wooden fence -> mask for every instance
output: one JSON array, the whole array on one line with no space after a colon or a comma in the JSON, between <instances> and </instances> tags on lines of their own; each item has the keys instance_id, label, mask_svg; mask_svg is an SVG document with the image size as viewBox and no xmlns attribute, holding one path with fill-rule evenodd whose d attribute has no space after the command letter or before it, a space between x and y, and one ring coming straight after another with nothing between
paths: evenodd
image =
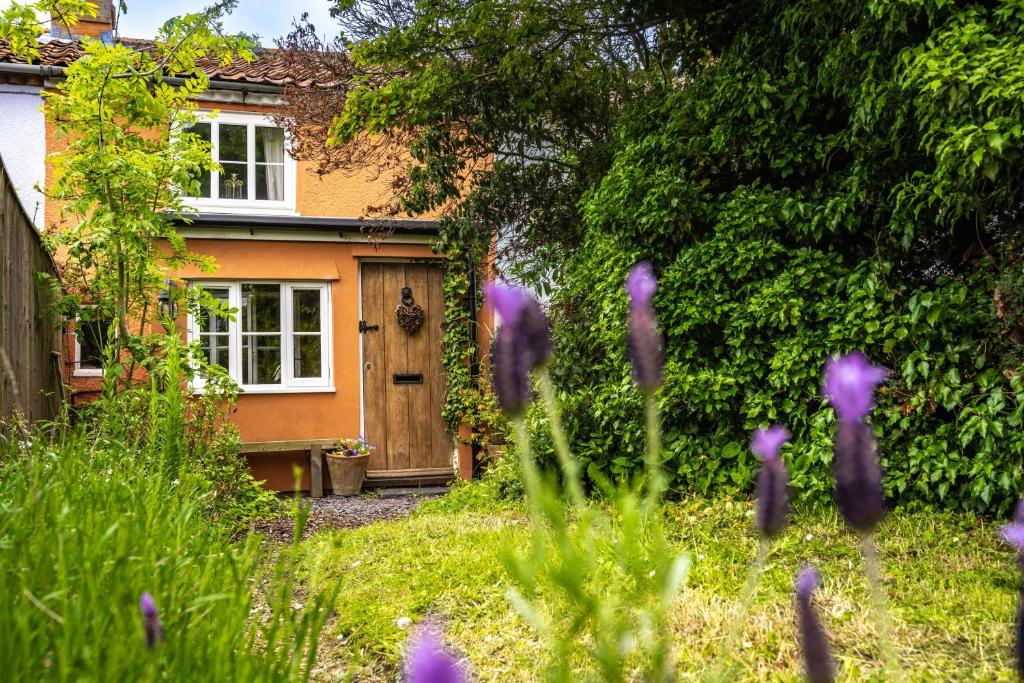
<instances>
[{"instance_id":1,"label":"wooden fence","mask_svg":"<svg viewBox=\"0 0 1024 683\"><path fill-rule=\"evenodd\" d=\"M53 308L46 288L40 284L38 273L56 274L55 263L43 246L39 235L20 203L6 169L0 159L0 287L0 432L5 432L4 425L15 412L31 421L55 418L60 409L63 397L61 323Z\"/></svg>"}]
</instances>

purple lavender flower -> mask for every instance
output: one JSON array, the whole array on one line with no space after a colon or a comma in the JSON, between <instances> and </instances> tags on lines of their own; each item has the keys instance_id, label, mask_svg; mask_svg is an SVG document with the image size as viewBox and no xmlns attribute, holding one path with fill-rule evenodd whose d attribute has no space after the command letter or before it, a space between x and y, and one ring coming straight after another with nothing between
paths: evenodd
<instances>
[{"instance_id":1,"label":"purple lavender flower","mask_svg":"<svg viewBox=\"0 0 1024 683\"><path fill-rule=\"evenodd\" d=\"M493 347L493 385L500 406L505 413L514 417L519 416L530 402L531 394L528 375L529 371L528 356L525 347L525 338L517 330L503 325L497 332Z\"/></svg>"},{"instance_id":2,"label":"purple lavender flower","mask_svg":"<svg viewBox=\"0 0 1024 683\"><path fill-rule=\"evenodd\" d=\"M1002 527L1000 531L1003 538L1018 550L1018 566L1024 571L1024 499L1018 503L1013 522ZM1024 580L1023 578L1019 588L1018 604L1015 617L1015 662L1017 670L1019 676L1024 680Z\"/></svg>"},{"instance_id":3,"label":"purple lavender flower","mask_svg":"<svg viewBox=\"0 0 1024 683\"><path fill-rule=\"evenodd\" d=\"M863 422L852 422L840 421L836 433L833 465L836 501L844 518L850 526L862 533L869 533L884 519L885 513L880 467L876 453L876 441L870 425Z\"/></svg>"},{"instance_id":4,"label":"purple lavender flower","mask_svg":"<svg viewBox=\"0 0 1024 683\"><path fill-rule=\"evenodd\" d=\"M841 421L851 422L860 421L867 417L873 405L875 387L886 379L888 372L884 369L871 363L861 351L854 351L841 356L830 358L826 364L823 391L829 399Z\"/></svg>"},{"instance_id":5,"label":"purple lavender flower","mask_svg":"<svg viewBox=\"0 0 1024 683\"><path fill-rule=\"evenodd\" d=\"M814 591L820 584L820 576L815 568L806 564L797 577L795 589L797 608L797 623L807 679L812 683L831 683L835 678L835 664L831 651L828 636L821 624L812 600Z\"/></svg>"},{"instance_id":6,"label":"purple lavender flower","mask_svg":"<svg viewBox=\"0 0 1024 683\"><path fill-rule=\"evenodd\" d=\"M539 303L522 289L509 287L496 283L490 283L486 289L486 294L501 317L502 323L495 338L493 367L495 391L502 409L510 415L516 416L522 413L530 399L529 371L540 367L550 358L552 351L550 324L540 307Z\"/></svg>"},{"instance_id":7,"label":"purple lavender flower","mask_svg":"<svg viewBox=\"0 0 1024 683\"><path fill-rule=\"evenodd\" d=\"M163 628L159 618L155 601L152 595L148 592L144 592L140 595L139 608L143 618L143 625L145 634L146 644L148 648L153 649L163 638Z\"/></svg>"},{"instance_id":8,"label":"purple lavender flower","mask_svg":"<svg viewBox=\"0 0 1024 683\"><path fill-rule=\"evenodd\" d=\"M781 447L790 437L783 425L775 424L768 428L755 430L751 442L751 450L762 458L762 465L757 478L757 525L763 535L769 538L776 536L785 527L787 511L787 495L788 479L785 466L778 454Z\"/></svg>"},{"instance_id":9,"label":"purple lavender flower","mask_svg":"<svg viewBox=\"0 0 1024 683\"><path fill-rule=\"evenodd\" d=\"M1015 522L1005 525L1000 530L1001 536L1010 544L1016 548L1019 552L1024 553L1024 523L1015 520Z\"/></svg>"},{"instance_id":10,"label":"purple lavender flower","mask_svg":"<svg viewBox=\"0 0 1024 683\"><path fill-rule=\"evenodd\" d=\"M644 261L634 266L626 280L626 288L629 298L628 348L632 363L634 381L644 392L653 392L662 384L663 353L661 336L658 330L656 314L651 304L657 285L651 264Z\"/></svg>"},{"instance_id":11,"label":"purple lavender flower","mask_svg":"<svg viewBox=\"0 0 1024 683\"><path fill-rule=\"evenodd\" d=\"M875 387L886 378L887 371L873 364L859 351L828 359L825 370L823 389L837 413L839 422L835 438L834 471L836 499L841 512L848 523L862 533L870 533L884 517L884 503L876 443L872 430L864 421L873 406Z\"/></svg>"},{"instance_id":12,"label":"purple lavender flower","mask_svg":"<svg viewBox=\"0 0 1024 683\"><path fill-rule=\"evenodd\" d=\"M461 668L455 660L441 648L435 638L428 633L423 633L416 642L407 658L405 679L406 683L464 683L466 678Z\"/></svg>"}]
</instances>

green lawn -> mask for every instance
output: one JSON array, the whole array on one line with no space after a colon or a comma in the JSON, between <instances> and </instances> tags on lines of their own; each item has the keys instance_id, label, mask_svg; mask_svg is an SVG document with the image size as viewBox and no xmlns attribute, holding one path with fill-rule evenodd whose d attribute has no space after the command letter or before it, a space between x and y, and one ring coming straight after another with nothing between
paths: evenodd
<instances>
[{"instance_id":1,"label":"green lawn","mask_svg":"<svg viewBox=\"0 0 1024 683\"><path fill-rule=\"evenodd\" d=\"M319 676L330 681L349 675L359 680L393 680L408 629L398 627L400 617L443 625L449 641L467 660L479 681L539 680L545 656L541 641L508 605L502 559L529 539L526 516L518 508L477 502L462 491L424 505L411 518L314 536L304 546L313 589L341 582L337 611L324 634ZM997 526L974 517L931 512L892 514L881 530L881 546L899 654L909 680L1013 680L1010 643L1017 585L1015 558L997 537ZM824 581L819 602L842 667L841 681L880 679L873 622L864 611L870 602L855 539L833 512L802 512L775 546L737 653L739 680L799 680L790 588L793 575L804 560L820 565ZM675 545L692 553L695 565L675 605L673 620L682 680L698 680L713 659L725 629L723 616L733 607L757 541L751 529L751 504L723 500L681 502L666 508Z\"/></svg>"}]
</instances>

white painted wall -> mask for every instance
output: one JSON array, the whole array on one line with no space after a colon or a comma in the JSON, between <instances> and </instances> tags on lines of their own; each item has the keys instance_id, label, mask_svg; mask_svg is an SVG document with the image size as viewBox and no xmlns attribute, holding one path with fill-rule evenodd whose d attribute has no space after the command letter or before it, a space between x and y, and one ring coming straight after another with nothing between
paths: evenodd
<instances>
[{"instance_id":1,"label":"white painted wall","mask_svg":"<svg viewBox=\"0 0 1024 683\"><path fill-rule=\"evenodd\" d=\"M0 85L0 155L28 216L40 230L44 222L44 195L34 189L36 183L42 185L45 178L45 162L46 152L44 115L40 108L42 101L39 87Z\"/></svg>"}]
</instances>

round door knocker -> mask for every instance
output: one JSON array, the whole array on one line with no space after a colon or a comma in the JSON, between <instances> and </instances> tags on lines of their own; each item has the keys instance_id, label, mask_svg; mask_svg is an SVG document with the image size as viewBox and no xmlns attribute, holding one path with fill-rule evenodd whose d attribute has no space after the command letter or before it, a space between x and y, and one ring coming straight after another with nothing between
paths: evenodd
<instances>
[{"instance_id":1,"label":"round door knocker","mask_svg":"<svg viewBox=\"0 0 1024 683\"><path fill-rule=\"evenodd\" d=\"M423 322L425 315L423 308L414 302L411 288L403 287L401 294L401 303L396 309L396 318L399 325L407 334L411 335L416 333L420 328Z\"/></svg>"}]
</instances>

